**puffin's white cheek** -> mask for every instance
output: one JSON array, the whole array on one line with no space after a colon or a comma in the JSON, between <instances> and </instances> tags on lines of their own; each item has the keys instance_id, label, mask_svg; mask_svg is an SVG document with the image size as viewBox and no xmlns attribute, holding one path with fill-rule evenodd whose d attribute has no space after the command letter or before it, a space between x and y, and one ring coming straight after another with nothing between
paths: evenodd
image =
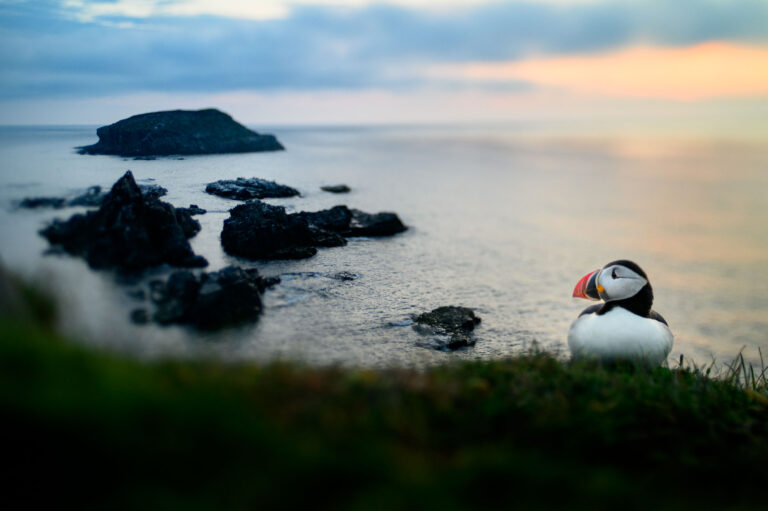
<instances>
[{"instance_id":1,"label":"puffin's white cheek","mask_svg":"<svg viewBox=\"0 0 768 511\"><path fill-rule=\"evenodd\" d=\"M611 279L603 285L610 300L619 300L631 297L638 293L645 285L648 282L642 278L620 278L616 279Z\"/></svg>"}]
</instances>

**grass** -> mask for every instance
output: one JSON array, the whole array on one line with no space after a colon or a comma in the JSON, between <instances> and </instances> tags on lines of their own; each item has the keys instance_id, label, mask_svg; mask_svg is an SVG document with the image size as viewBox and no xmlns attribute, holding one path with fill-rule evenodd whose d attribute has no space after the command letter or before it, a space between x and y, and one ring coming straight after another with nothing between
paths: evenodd
<instances>
[{"instance_id":1,"label":"grass","mask_svg":"<svg viewBox=\"0 0 768 511\"><path fill-rule=\"evenodd\" d=\"M38 294L32 294L28 313L0 319L0 423L5 431L6 499L23 499L24 508L49 498L95 508L276 509L395 509L546 508L763 509L766 505L768 445L768 389L765 371L750 371L743 359L720 378L713 378L706 368L608 368L587 364L567 364L541 353L507 360L453 364L424 371L312 368L289 364L235 365L204 361L172 361L144 363L89 349L61 338L50 328L51 314Z\"/></svg>"}]
</instances>

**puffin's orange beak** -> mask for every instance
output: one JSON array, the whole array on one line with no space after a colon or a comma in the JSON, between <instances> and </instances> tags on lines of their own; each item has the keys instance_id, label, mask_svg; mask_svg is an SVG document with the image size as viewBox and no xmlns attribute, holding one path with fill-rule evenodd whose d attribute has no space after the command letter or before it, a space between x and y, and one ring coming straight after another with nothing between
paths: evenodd
<instances>
[{"instance_id":1,"label":"puffin's orange beak","mask_svg":"<svg viewBox=\"0 0 768 511\"><path fill-rule=\"evenodd\" d=\"M600 300L600 298L596 284L596 280L599 270L591 272L580 279L573 290L573 297L595 300Z\"/></svg>"}]
</instances>

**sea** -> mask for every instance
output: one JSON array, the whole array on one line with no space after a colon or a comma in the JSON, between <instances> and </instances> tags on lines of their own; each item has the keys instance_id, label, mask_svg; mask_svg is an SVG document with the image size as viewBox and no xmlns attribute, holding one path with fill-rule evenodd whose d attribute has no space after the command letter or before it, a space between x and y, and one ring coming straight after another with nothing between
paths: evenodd
<instances>
[{"instance_id":1,"label":"sea","mask_svg":"<svg viewBox=\"0 0 768 511\"><path fill-rule=\"evenodd\" d=\"M768 354L768 138L554 129L522 123L498 125L379 126L252 126L260 132L275 133L286 151L146 160L77 155L75 147L96 142L95 126L1 127L0 132L0 260L6 268L48 289L58 301L61 330L78 342L146 359L207 356L233 360L289 360L307 364L376 367L404 366L419 368L456 360L505 358L536 349L567 357L568 326L590 302L571 297L574 285L583 275L616 259L632 259L647 272L655 293L654 308L667 319L676 337L669 363L727 364L740 353L753 364ZM81 208L27 210L16 207L23 197L74 195L95 184L107 188L129 169L140 183L161 185L169 190L163 200L182 208L194 203L208 211L198 218L203 230L191 240L193 250L209 260L208 272L230 265L256 268L266 276L279 276L282 282L264 293L264 312L256 323L205 334L180 326L137 325L130 321L130 311L146 306L135 294L149 280L169 274L170 267L152 269L143 281L127 284L111 272L91 270L82 259L54 253L38 233L48 222L86 210ZM204 193L207 182L255 176L298 188L302 196L266 202L285 206L289 212L314 211L342 204L368 212L393 211L410 229L395 237L352 239L346 247L320 249L315 257L296 261L252 261L226 255L219 243L223 222L237 202ZM470 307L481 317L474 346L451 352L436 350L433 340L412 328L412 316L446 304ZM319 190L320 186L344 183L353 191L339 196ZM354 280L337 280L333 275L343 271L356 275Z\"/></svg>"}]
</instances>

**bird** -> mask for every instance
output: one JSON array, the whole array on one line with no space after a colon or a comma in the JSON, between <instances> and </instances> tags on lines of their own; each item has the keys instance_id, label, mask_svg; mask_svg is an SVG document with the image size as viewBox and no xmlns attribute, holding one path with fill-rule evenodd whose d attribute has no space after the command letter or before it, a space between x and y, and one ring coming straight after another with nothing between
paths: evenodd
<instances>
[{"instance_id":1,"label":"bird","mask_svg":"<svg viewBox=\"0 0 768 511\"><path fill-rule=\"evenodd\" d=\"M674 336L666 320L658 313L652 310L653 290L646 274L636 263L628 260L617 260L589 273L580 279L574 288L573 297L604 301L586 308L571 325L568 335L568 344L573 359L596 359L603 362L628 362L655 367L665 363L673 345Z\"/></svg>"}]
</instances>

